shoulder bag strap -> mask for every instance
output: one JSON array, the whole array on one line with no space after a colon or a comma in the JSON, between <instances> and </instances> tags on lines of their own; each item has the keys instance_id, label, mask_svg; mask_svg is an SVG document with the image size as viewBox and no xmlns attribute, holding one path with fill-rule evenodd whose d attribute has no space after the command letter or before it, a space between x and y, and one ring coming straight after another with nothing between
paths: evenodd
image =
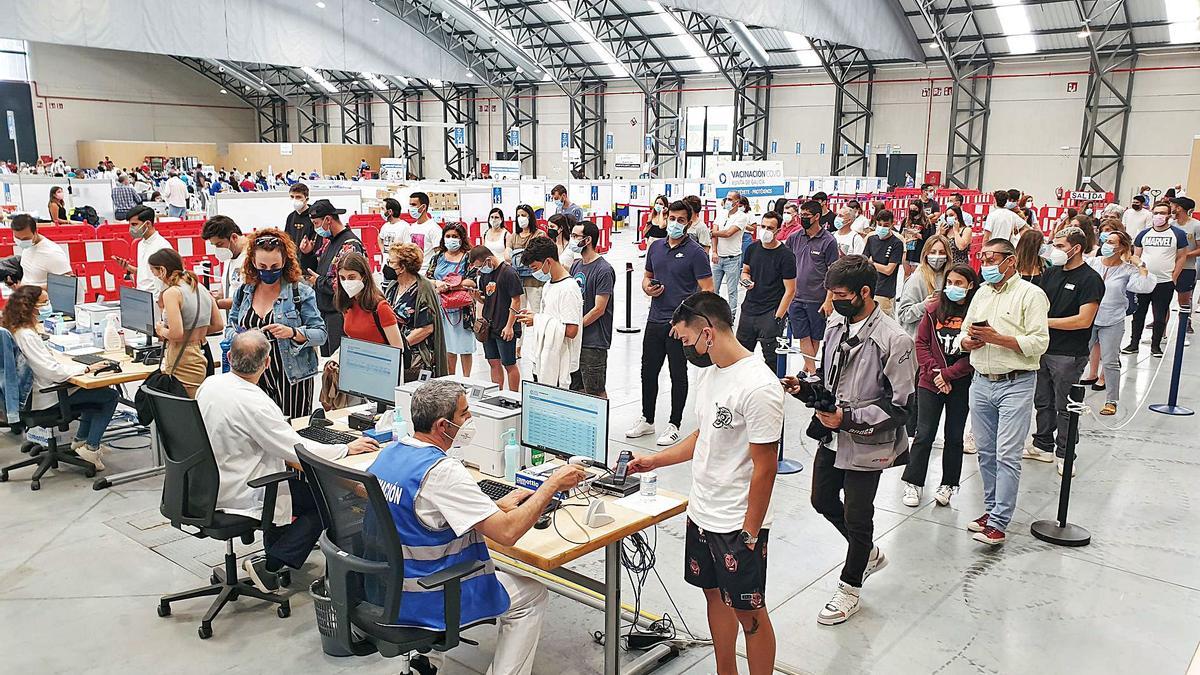
<instances>
[{"instance_id":1,"label":"shoulder bag strap","mask_svg":"<svg viewBox=\"0 0 1200 675\"><path fill-rule=\"evenodd\" d=\"M180 348L170 367L169 371L162 371L172 376L179 363L186 348L190 341L191 337L199 323L200 308L199 289L197 286L195 290L196 296L196 309L192 324L186 331Z\"/></svg>"}]
</instances>

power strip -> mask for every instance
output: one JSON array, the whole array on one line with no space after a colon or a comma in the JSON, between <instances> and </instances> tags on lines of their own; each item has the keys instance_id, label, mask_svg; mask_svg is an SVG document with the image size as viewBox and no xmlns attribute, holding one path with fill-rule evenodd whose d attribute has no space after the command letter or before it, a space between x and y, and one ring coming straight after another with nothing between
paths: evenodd
<instances>
[{"instance_id":1,"label":"power strip","mask_svg":"<svg viewBox=\"0 0 1200 675\"><path fill-rule=\"evenodd\" d=\"M649 633L636 631L626 637L628 649L633 650L644 651L649 649L660 643L668 641L671 638L655 633Z\"/></svg>"}]
</instances>

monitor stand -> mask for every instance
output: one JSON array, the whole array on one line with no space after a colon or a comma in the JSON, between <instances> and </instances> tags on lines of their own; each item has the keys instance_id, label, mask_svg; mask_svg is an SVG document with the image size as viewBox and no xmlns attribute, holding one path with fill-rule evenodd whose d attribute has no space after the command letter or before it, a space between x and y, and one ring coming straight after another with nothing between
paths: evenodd
<instances>
[{"instance_id":1,"label":"monitor stand","mask_svg":"<svg viewBox=\"0 0 1200 675\"><path fill-rule=\"evenodd\" d=\"M380 401L376 401L375 414L380 415L386 414L389 409L392 409L393 405Z\"/></svg>"}]
</instances>

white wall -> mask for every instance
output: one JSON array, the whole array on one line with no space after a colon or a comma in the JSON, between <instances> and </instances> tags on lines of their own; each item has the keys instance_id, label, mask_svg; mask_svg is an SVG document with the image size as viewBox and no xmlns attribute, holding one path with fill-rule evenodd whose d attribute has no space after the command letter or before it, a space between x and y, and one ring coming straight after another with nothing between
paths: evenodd
<instances>
[{"instance_id":1,"label":"white wall","mask_svg":"<svg viewBox=\"0 0 1200 675\"><path fill-rule=\"evenodd\" d=\"M62 156L72 165L76 160L76 140L190 141L201 142L256 142L257 129L254 114L242 101L230 95L219 95L219 87L180 63L162 56L29 42L30 78L33 82L35 123L40 154Z\"/></svg>"}]
</instances>

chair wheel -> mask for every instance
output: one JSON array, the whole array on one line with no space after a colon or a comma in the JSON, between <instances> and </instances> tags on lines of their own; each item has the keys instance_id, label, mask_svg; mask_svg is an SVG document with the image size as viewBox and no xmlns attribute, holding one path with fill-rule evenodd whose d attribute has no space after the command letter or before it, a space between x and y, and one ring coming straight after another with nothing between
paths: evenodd
<instances>
[{"instance_id":1,"label":"chair wheel","mask_svg":"<svg viewBox=\"0 0 1200 675\"><path fill-rule=\"evenodd\" d=\"M214 585L222 583L220 579L215 573L210 574L210 583Z\"/></svg>"},{"instance_id":2,"label":"chair wheel","mask_svg":"<svg viewBox=\"0 0 1200 675\"><path fill-rule=\"evenodd\" d=\"M40 480L31 480L30 487L31 491L36 491L40 490Z\"/></svg>"},{"instance_id":3,"label":"chair wheel","mask_svg":"<svg viewBox=\"0 0 1200 675\"><path fill-rule=\"evenodd\" d=\"M157 615L160 617L167 617L171 615L171 610L169 605L160 603L157 607Z\"/></svg>"},{"instance_id":4,"label":"chair wheel","mask_svg":"<svg viewBox=\"0 0 1200 675\"><path fill-rule=\"evenodd\" d=\"M96 474L96 470L93 468L86 468L84 474L86 478L94 478Z\"/></svg>"},{"instance_id":5,"label":"chair wheel","mask_svg":"<svg viewBox=\"0 0 1200 675\"><path fill-rule=\"evenodd\" d=\"M419 675L435 675L438 671L437 667L433 665L425 655L418 655L411 658L409 664L410 668Z\"/></svg>"},{"instance_id":6,"label":"chair wheel","mask_svg":"<svg viewBox=\"0 0 1200 675\"><path fill-rule=\"evenodd\" d=\"M291 579L290 570L285 569L278 571L277 578L279 586L285 588L291 585Z\"/></svg>"},{"instance_id":7,"label":"chair wheel","mask_svg":"<svg viewBox=\"0 0 1200 675\"><path fill-rule=\"evenodd\" d=\"M201 625L198 630L198 634L199 638L203 640L211 638L213 633L211 627L207 625Z\"/></svg>"},{"instance_id":8,"label":"chair wheel","mask_svg":"<svg viewBox=\"0 0 1200 675\"><path fill-rule=\"evenodd\" d=\"M283 604L278 607L277 612L277 616L280 618L286 618L290 616L290 604Z\"/></svg>"}]
</instances>

